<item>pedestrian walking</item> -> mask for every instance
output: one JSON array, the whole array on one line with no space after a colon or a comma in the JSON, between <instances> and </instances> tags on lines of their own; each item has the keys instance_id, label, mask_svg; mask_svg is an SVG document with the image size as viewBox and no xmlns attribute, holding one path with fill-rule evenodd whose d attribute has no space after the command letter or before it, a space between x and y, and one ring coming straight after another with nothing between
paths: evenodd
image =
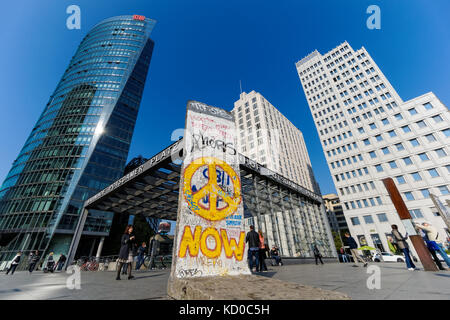
<instances>
[{"instance_id":1,"label":"pedestrian walking","mask_svg":"<svg viewBox=\"0 0 450 320\"><path fill-rule=\"evenodd\" d=\"M255 258L255 262L256 272L259 272L259 246L260 242L258 233L254 231L254 226L250 224L250 231L247 233L246 238L246 244L247 242L249 247L248 252L248 258L250 271L253 271L253 258Z\"/></svg>"},{"instance_id":2,"label":"pedestrian walking","mask_svg":"<svg viewBox=\"0 0 450 320\"><path fill-rule=\"evenodd\" d=\"M268 270L265 262L266 257L266 253L267 249L266 248L265 239L261 230L258 231L259 237L259 249L258 253L259 263L259 269L262 273L262 271L266 271Z\"/></svg>"},{"instance_id":3,"label":"pedestrian walking","mask_svg":"<svg viewBox=\"0 0 450 320\"><path fill-rule=\"evenodd\" d=\"M50 252L49 256L48 256L46 268L47 272L49 272L53 273L55 268L54 253L52 252Z\"/></svg>"},{"instance_id":4,"label":"pedestrian walking","mask_svg":"<svg viewBox=\"0 0 450 320\"><path fill-rule=\"evenodd\" d=\"M408 233L406 233L404 237L398 230L398 226L394 224L390 226L392 229L391 234L392 232L394 242L396 243L398 247L403 253L405 257L405 262L407 266L408 270L412 271L416 269L416 267L413 262L411 258L408 244L406 241L408 237Z\"/></svg>"},{"instance_id":5,"label":"pedestrian walking","mask_svg":"<svg viewBox=\"0 0 450 320\"><path fill-rule=\"evenodd\" d=\"M143 264L145 259L146 247L147 247L145 242L144 241L138 249L137 255L136 270L139 270L140 268Z\"/></svg>"},{"instance_id":6,"label":"pedestrian walking","mask_svg":"<svg viewBox=\"0 0 450 320\"><path fill-rule=\"evenodd\" d=\"M121 242L121 246L119 254L117 273L116 280L121 280L120 273L122 268L126 263L128 270L128 280L134 279L131 273L132 269L133 255L133 249L135 242L135 237L133 233L133 225L128 225L125 230L124 234L122 235Z\"/></svg>"},{"instance_id":7,"label":"pedestrian walking","mask_svg":"<svg viewBox=\"0 0 450 320\"><path fill-rule=\"evenodd\" d=\"M63 254L61 254L58 260L56 265L56 269L57 271L61 271L64 266L67 259L67 257Z\"/></svg>"},{"instance_id":8,"label":"pedestrian walking","mask_svg":"<svg viewBox=\"0 0 450 320\"><path fill-rule=\"evenodd\" d=\"M423 222L422 225L416 223L415 226L425 232L428 239L431 243L430 244L434 251L437 251L441 255L443 259L446 263L449 268L450 266L450 260L447 254L444 249L443 245L444 241L439 233L435 227L430 224L426 222Z\"/></svg>"},{"instance_id":9,"label":"pedestrian walking","mask_svg":"<svg viewBox=\"0 0 450 320\"><path fill-rule=\"evenodd\" d=\"M30 274L33 272L36 265L39 261L40 257L39 255L39 251L37 250L33 253L32 251L30 254L28 259L29 267L28 265L28 270Z\"/></svg>"},{"instance_id":10,"label":"pedestrian walking","mask_svg":"<svg viewBox=\"0 0 450 320\"><path fill-rule=\"evenodd\" d=\"M20 262L21 258L22 252L18 252L15 257L11 260L11 263L6 273L7 274L9 274L10 271L12 276L13 275L16 269Z\"/></svg>"},{"instance_id":11,"label":"pedestrian walking","mask_svg":"<svg viewBox=\"0 0 450 320\"><path fill-rule=\"evenodd\" d=\"M324 264L322 260L322 256L316 244L314 244L313 247L313 251L315 259L316 266L317 264L318 266L318 261L319 259L322 265Z\"/></svg>"},{"instance_id":12,"label":"pedestrian walking","mask_svg":"<svg viewBox=\"0 0 450 320\"><path fill-rule=\"evenodd\" d=\"M347 239L347 244L349 248L354 261L353 267L358 267L357 263L358 261L362 262L364 267L367 267L368 263L360 257L357 248L358 247L356 242L353 237L350 236L350 233L346 232L345 235L345 236Z\"/></svg>"}]
</instances>

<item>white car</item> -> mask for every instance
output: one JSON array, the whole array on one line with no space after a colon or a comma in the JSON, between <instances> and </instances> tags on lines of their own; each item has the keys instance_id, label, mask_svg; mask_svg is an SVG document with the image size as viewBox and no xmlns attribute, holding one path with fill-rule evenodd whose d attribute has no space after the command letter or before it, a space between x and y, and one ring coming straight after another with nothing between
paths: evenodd
<instances>
[{"instance_id":1,"label":"white car","mask_svg":"<svg viewBox=\"0 0 450 320\"><path fill-rule=\"evenodd\" d=\"M403 256L399 255L395 255L391 253L387 252L383 252L379 253L377 252L373 257L373 261L378 262L382 261L387 262L405 262L405 258Z\"/></svg>"}]
</instances>

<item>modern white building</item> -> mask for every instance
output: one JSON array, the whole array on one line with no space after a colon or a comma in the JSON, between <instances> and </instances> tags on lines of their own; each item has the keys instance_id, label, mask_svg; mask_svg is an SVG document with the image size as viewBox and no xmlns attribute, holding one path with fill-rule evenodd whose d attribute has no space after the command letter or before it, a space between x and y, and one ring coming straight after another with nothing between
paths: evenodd
<instances>
[{"instance_id":1,"label":"modern white building","mask_svg":"<svg viewBox=\"0 0 450 320\"><path fill-rule=\"evenodd\" d=\"M318 194L321 194L313 173L310 160L303 137L302 132L291 123L283 114L258 92L252 91L250 93L242 92L240 95L240 99L235 102L233 112L235 116L236 127L238 130L238 148L239 152L269 169L278 173L305 188Z\"/></svg>"},{"instance_id":2,"label":"modern white building","mask_svg":"<svg viewBox=\"0 0 450 320\"><path fill-rule=\"evenodd\" d=\"M426 221L437 227L444 239L449 236L445 223L438 213L430 197L430 193L437 195L444 204L450 197L450 113L447 107L431 92L405 102L399 96L364 47L355 52L346 41L334 49L323 55L316 50L296 63L298 74L317 129L328 165L341 201L350 231L360 245L366 244L389 251L388 243L392 224L397 224L404 234L405 230L381 180L392 176L413 218L417 223Z\"/></svg>"}]
</instances>

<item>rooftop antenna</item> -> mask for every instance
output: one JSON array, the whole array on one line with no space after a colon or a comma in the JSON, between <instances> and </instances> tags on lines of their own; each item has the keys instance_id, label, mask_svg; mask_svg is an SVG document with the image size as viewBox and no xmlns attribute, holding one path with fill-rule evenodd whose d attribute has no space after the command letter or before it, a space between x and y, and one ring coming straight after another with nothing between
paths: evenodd
<instances>
[{"instance_id":1,"label":"rooftop antenna","mask_svg":"<svg viewBox=\"0 0 450 320\"><path fill-rule=\"evenodd\" d=\"M240 81L240 92L242 95L242 84L240 79L239 83Z\"/></svg>"}]
</instances>

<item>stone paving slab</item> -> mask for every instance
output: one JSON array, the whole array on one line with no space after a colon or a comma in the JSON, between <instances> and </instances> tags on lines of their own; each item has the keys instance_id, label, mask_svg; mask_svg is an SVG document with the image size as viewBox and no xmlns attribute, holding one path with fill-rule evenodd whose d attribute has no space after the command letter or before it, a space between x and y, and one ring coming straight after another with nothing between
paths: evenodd
<instances>
[{"instance_id":1,"label":"stone paving slab","mask_svg":"<svg viewBox=\"0 0 450 320\"><path fill-rule=\"evenodd\" d=\"M242 275L238 276L205 277L190 279L176 279L169 282L168 294L175 299L184 300L349 300L350 298L346 295L341 293L303 285L256 275ZM266 294L271 291L270 295Z\"/></svg>"}]
</instances>

